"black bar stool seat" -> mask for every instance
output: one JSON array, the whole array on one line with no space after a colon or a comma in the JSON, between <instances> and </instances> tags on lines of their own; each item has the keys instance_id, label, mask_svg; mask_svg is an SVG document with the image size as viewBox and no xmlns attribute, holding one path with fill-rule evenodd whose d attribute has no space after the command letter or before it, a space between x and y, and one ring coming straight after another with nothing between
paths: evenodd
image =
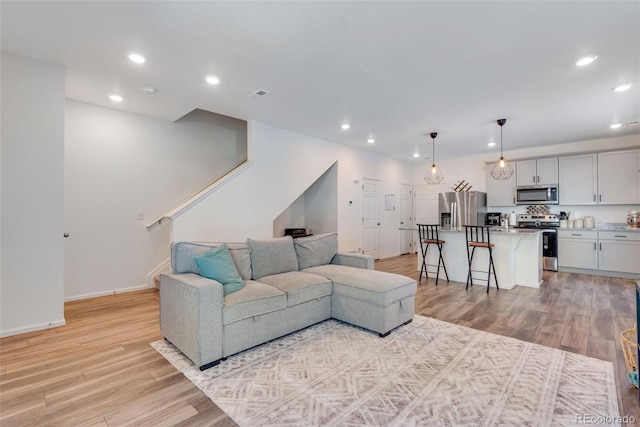
<instances>
[{"instance_id":1,"label":"black bar stool seat","mask_svg":"<svg viewBox=\"0 0 640 427\"><path fill-rule=\"evenodd\" d=\"M424 272L426 278L428 278L428 273L427 266L432 267L436 267L436 287L439 279L439 273L441 266L444 270L447 282L449 281L448 275L442 254L442 250L443 246L446 242L440 239L438 233L439 225L433 224L417 224L422 255L422 264L418 281L420 281L423 273ZM437 266L426 263L427 254L429 246L433 244L438 248L439 255Z\"/></svg>"},{"instance_id":2,"label":"black bar stool seat","mask_svg":"<svg viewBox=\"0 0 640 427\"><path fill-rule=\"evenodd\" d=\"M491 274L492 271L497 290L499 288L492 254L492 250L496 246L490 242L490 226L471 226L465 225L465 231L467 244L468 266L468 271L466 289L468 289L469 285L473 286L472 267L473 258L476 248L483 248L488 249L489 257L489 263L487 272L487 293L489 293Z\"/></svg>"}]
</instances>

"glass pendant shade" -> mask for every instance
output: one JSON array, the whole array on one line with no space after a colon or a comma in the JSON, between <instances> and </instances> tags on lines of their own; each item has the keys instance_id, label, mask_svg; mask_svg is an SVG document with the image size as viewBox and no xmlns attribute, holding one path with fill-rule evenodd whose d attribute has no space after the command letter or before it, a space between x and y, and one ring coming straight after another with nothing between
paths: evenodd
<instances>
[{"instance_id":1,"label":"glass pendant shade","mask_svg":"<svg viewBox=\"0 0 640 427\"><path fill-rule=\"evenodd\" d=\"M500 119L496 121L500 127L501 133L501 155L499 159L493 168L491 172L491 176L496 180L506 180L510 179L514 172L513 166L511 165L503 155L503 149L502 126L506 123L506 119Z\"/></svg>"},{"instance_id":2,"label":"glass pendant shade","mask_svg":"<svg viewBox=\"0 0 640 427\"><path fill-rule=\"evenodd\" d=\"M444 179L444 177L442 173L435 163L435 139L437 135L437 132L431 132L430 135L433 141L433 149L432 154L433 162L430 168L424 176L424 180L429 184L437 184L441 183Z\"/></svg>"}]
</instances>

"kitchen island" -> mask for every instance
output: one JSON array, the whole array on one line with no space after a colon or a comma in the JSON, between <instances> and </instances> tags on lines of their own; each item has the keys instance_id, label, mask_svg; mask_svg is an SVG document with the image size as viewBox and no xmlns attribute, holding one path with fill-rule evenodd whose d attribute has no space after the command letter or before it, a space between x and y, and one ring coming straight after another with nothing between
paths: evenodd
<instances>
[{"instance_id":1,"label":"kitchen island","mask_svg":"<svg viewBox=\"0 0 640 427\"><path fill-rule=\"evenodd\" d=\"M493 249L493 256L499 288L510 289L517 285L538 288L542 282L542 231L531 229L506 229L494 226L491 230L491 243L495 245ZM439 237L446 242L443 246L443 257L446 264L449 280L466 283L468 271L467 246L464 227L457 229L449 227L440 227L439 232ZM486 286L487 271L489 264L489 255L487 249L477 249L474 256L472 269L478 271L472 271L475 285ZM436 245L430 245L427 257L427 263L434 266L427 266L429 277L435 277L435 271L438 259L438 251ZM419 271L422 264L422 255L419 249L417 269ZM444 269L440 271L440 279L445 278ZM490 286L495 288L495 283L492 277Z\"/></svg>"}]
</instances>

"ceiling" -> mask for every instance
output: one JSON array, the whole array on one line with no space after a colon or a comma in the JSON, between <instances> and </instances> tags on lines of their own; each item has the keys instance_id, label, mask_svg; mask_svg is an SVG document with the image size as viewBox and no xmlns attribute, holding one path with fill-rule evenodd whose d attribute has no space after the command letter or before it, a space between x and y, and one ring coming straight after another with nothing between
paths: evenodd
<instances>
[{"instance_id":1,"label":"ceiling","mask_svg":"<svg viewBox=\"0 0 640 427\"><path fill-rule=\"evenodd\" d=\"M504 117L504 152L514 149L640 133L640 127L626 124L640 119L640 1L541 1L305 2L56 2L1 2L1 49L45 61L63 64L66 69L66 92L67 98L175 121L195 107L247 120L255 120L323 139L410 161L417 146L422 159L431 155L430 132L437 131L436 159L500 152L500 129L495 120ZM586 55L599 56L590 66L578 67L574 62ZM126 56L135 51L148 58L145 64L133 64ZM635 86L622 94L611 89L621 83L631 83ZM258 100L247 96L260 88L271 93ZM205 75L217 75L221 83L213 87L205 82ZM117 105L108 98L112 92L125 98ZM141 88L155 87L158 93L146 94ZM623 127L613 130L608 127L616 121ZM346 121L352 126L346 131L339 126ZM492 140L499 143L491 149L486 144Z\"/></svg>"}]
</instances>

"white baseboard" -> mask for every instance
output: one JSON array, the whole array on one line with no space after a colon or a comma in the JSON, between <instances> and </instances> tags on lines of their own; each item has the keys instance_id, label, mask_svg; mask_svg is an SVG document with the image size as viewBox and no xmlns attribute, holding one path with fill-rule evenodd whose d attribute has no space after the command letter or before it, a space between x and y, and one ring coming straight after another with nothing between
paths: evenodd
<instances>
[{"instance_id":1,"label":"white baseboard","mask_svg":"<svg viewBox=\"0 0 640 427\"><path fill-rule=\"evenodd\" d=\"M146 282L148 287L155 287L155 276L161 273L165 273L170 272L170 258L168 258L160 264L150 272L146 275Z\"/></svg>"},{"instance_id":2,"label":"white baseboard","mask_svg":"<svg viewBox=\"0 0 640 427\"><path fill-rule=\"evenodd\" d=\"M87 299L104 296L113 295L123 293L137 291L156 287L155 284L151 286L145 285L125 288L121 288L112 290L86 294L78 295L69 297L65 297L64 301L67 302Z\"/></svg>"},{"instance_id":3,"label":"white baseboard","mask_svg":"<svg viewBox=\"0 0 640 427\"><path fill-rule=\"evenodd\" d=\"M32 325L26 327L18 328L10 330L6 330L0 331L0 338L22 334L31 332L53 328L63 326L66 324L66 320L64 319L54 321L40 324Z\"/></svg>"}]
</instances>

